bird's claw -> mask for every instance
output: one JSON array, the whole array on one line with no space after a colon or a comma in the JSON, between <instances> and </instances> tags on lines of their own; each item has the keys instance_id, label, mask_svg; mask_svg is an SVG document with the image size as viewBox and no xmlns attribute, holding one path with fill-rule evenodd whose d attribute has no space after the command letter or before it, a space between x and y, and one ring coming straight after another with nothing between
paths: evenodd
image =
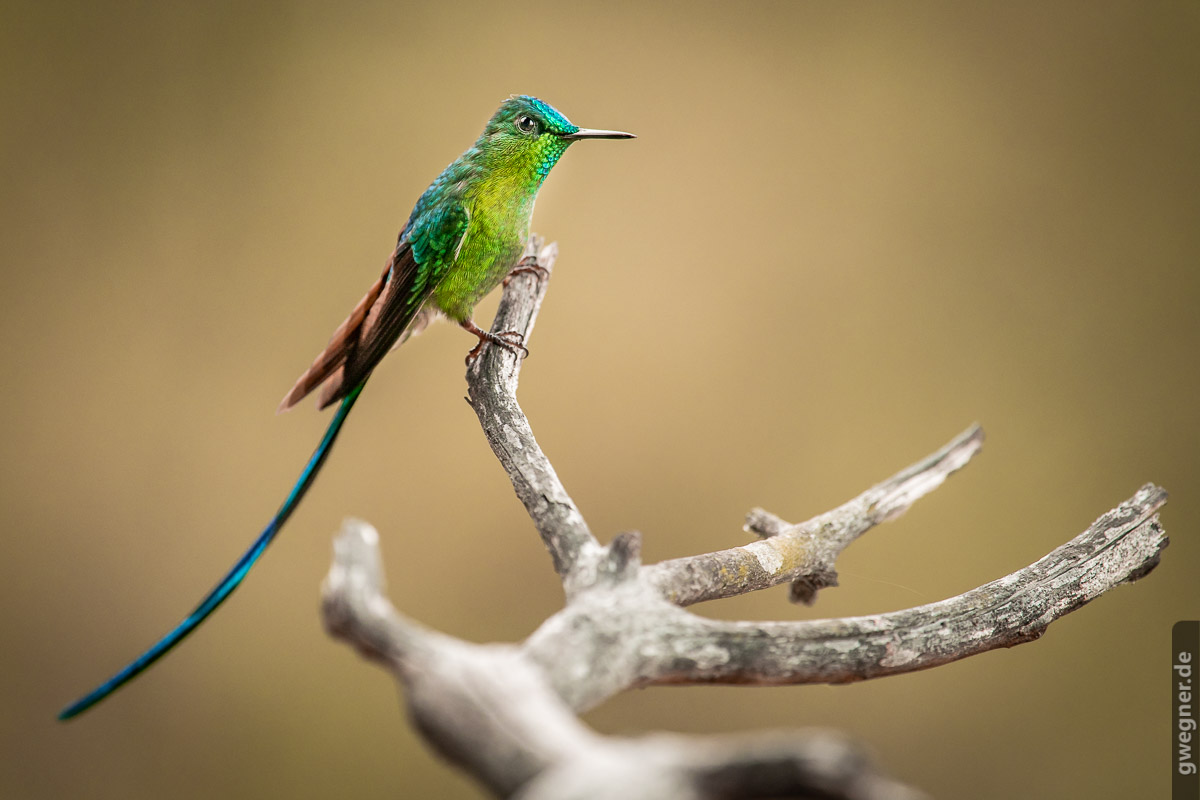
<instances>
[{"instance_id":1,"label":"bird's claw","mask_svg":"<svg viewBox=\"0 0 1200 800\"><path fill-rule=\"evenodd\" d=\"M549 277L549 270L538 262L536 256L531 255L524 258L508 273L503 282L503 286L507 287L512 278L520 274L532 273L544 279Z\"/></svg>"},{"instance_id":2,"label":"bird's claw","mask_svg":"<svg viewBox=\"0 0 1200 800\"><path fill-rule=\"evenodd\" d=\"M523 345L524 336L516 331L503 331L496 334L489 332L484 332L476 345L468 354L465 361L469 367L479 356L485 343L492 343L509 351L515 356L522 358L529 356L529 349Z\"/></svg>"}]
</instances>

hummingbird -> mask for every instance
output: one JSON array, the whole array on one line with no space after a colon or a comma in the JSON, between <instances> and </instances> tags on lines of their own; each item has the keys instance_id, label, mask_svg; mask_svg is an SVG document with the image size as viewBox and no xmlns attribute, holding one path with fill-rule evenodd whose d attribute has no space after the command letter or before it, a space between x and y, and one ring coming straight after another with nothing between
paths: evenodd
<instances>
[{"instance_id":1,"label":"hummingbird","mask_svg":"<svg viewBox=\"0 0 1200 800\"><path fill-rule=\"evenodd\" d=\"M296 508L315 479L372 372L385 355L440 316L450 319L479 339L466 358L469 364L486 342L528 354L517 332L492 333L479 328L471 318L474 306L512 272L541 268L518 260L528 237L536 196L547 175L572 143L586 139L632 139L635 135L618 131L579 128L548 103L531 96L515 95L503 101L473 145L442 171L417 201L379 278L334 333L326 346L283 399L278 410L286 411L319 387L318 407L339 404L320 442L273 518L231 569L175 628L109 679L59 712L62 721L84 712L144 671L196 629L240 584Z\"/></svg>"}]
</instances>

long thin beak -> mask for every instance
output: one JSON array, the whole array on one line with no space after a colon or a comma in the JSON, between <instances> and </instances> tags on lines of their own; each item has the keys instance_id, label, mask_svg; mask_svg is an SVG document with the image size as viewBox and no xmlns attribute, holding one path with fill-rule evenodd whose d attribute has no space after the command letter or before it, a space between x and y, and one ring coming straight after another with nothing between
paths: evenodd
<instances>
[{"instance_id":1,"label":"long thin beak","mask_svg":"<svg viewBox=\"0 0 1200 800\"><path fill-rule=\"evenodd\" d=\"M561 138L565 140L576 140L590 138L613 139L629 139L638 138L633 134L624 132L608 130L588 129L579 129L575 133L562 135Z\"/></svg>"}]
</instances>

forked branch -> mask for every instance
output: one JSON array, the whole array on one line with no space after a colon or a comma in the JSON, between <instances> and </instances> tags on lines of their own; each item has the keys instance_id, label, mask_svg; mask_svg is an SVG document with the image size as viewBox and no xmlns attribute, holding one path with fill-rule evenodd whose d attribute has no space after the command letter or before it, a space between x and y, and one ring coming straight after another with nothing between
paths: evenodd
<instances>
[{"instance_id":1,"label":"forked branch","mask_svg":"<svg viewBox=\"0 0 1200 800\"><path fill-rule=\"evenodd\" d=\"M469 399L489 442L543 539L565 589L567 604L520 645L474 645L427 629L393 609L385 594L376 533L368 524L348 520L335 544L335 560L323 589L323 614L328 630L391 671L401 683L416 726L432 746L501 797L529 800L679 800L758 797L911 798L917 793L878 774L856 746L839 734L812 730L701 738L659 733L635 738L602 736L585 727L575 714L629 688L646 685L720 683L767 685L852 681L917 670L1038 638L1050 623L1121 583L1137 580L1155 567L1167 542L1156 513L1167 500L1164 490L1149 484L1075 538L1028 567L954 598L897 612L845 619L781 622L714 621L692 614L684 606L791 582L793 599L812 603L818 589L836 584L835 561L844 548L871 527L894 518L969 462L982 446L982 430L973 426L932 455L831 511L794 526L758 508L749 514L746 527L763 539L726 550L641 566L639 533L621 533L606 547L598 543L540 448L515 396L521 363L509 349L487 346L468 370ZM557 251L533 236L526 252L545 269L523 271L507 284L492 332L515 332L528 342Z\"/></svg>"}]
</instances>

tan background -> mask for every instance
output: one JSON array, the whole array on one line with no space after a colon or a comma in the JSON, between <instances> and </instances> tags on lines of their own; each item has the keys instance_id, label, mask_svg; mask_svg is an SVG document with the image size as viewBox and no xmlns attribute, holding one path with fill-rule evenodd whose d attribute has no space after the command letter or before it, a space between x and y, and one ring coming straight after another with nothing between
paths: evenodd
<instances>
[{"instance_id":1,"label":"tan background","mask_svg":"<svg viewBox=\"0 0 1200 800\"><path fill-rule=\"evenodd\" d=\"M308 406L276 418L275 404L372 280L418 193L476 136L497 102L513 91L543 96L581 125L634 130L639 140L574 146L543 191L534 224L563 249L520 394L545 449L598 535L642 529L650 560L742 543L741 514L756 504L796 520L827 509L934 449L977 419L990 436L981 459L899 521L871 533L841 560L842 584L811 609L789 607L782 589L701 609L720 616L794 619L892 610L953 595L1032 562L1152 479L1174 493L1163 519L1172 541L1159 570L1057 623L1042 641L913 675L842 687L652 690L620 696L586 717L603 732L719 731L782 726L835 726L863 738L893 773L942 797L1164 797L1168 781L1168 637L1174 620L1198 616L1197 416L1200 277L1200 6L1193 2L1145 4L621 4L586 10L567 3L409 9L396 4L255 5L5 4L0 23L0 213L4 234L0 287L3 555L0 565L0 797L477 797L478 789L429 754L406 725L389 678L322 634L315 608L339 519L353 513L380 527L395 602L427 624L472 640L520 640L561 603L548 561L462 398L467 334L439 326L384 362L309 500L237 597L186 645L113 700L64 727L54 711L164 633L234 560L278 503L328 420Z\"/></svg>"}]
</instances>

